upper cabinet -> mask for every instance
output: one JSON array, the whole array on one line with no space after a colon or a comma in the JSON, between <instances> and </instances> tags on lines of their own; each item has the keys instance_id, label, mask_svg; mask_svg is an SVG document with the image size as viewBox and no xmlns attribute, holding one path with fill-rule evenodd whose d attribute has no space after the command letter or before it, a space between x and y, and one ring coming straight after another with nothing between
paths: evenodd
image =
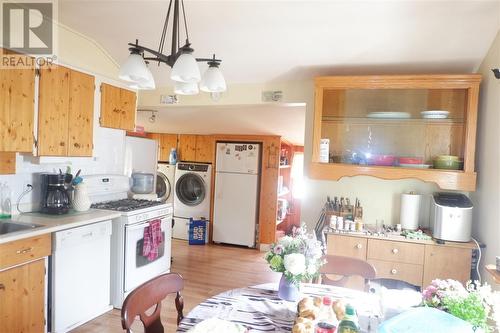
<instances>
[{"instance_id":1,"label":"upper cabinet","mask_svg":"<svg viewBox=\"0 0 500 333\"><path fill-rule=\"evenodd\" d=\"M33 135L34 101L35 69L26 67L20 67L4 68L0 69L0 151L19 152L32 152L33 148ZM19 55L19 57L27 57L25 56Z\"/></svg>"},{"instance_id":2,"label":"upper cabinet","mask_svg":"<svg viewBox=\"0 0 500 333\"><path fill-rule=\"evenodd\" d=\"M337 180L345 176L368 175L384 179L401 179L412 178L435 183L442 189L472 191L476 189L476 176L474 164L476 136L477 111L480 75L418 75L396 76L352 76L320 77L315 80L315 103L313 152L310 174L311 178Z\"/></svg>"},{"instance_id":3,"label":"upper cabinet","mask_svg":"<svg viewBox=\"0 0 500 333\"><path fill-rule=\"evenodd\" d=\"M101 104L100 125L103 127L122 129L132 131L135 129L136 112L136 93L132 91L107 84L101 84Z\"/></svg>"},{"instance_id":4,"label":"upper cabinet","mask_svg":"<svg viewBox=\"0 0 500 333\"><path fill-rule=\"evenodd\" d=\"M95 81L93 76L86 74L61 66L52 66L42 67L40 71L39 96L38 131L38 155L43 156L92 156L93 140L93 125Z\"/></svg>"},{"instance_id":5,"label":"upper cabinet","mask_svg":"<svg viewBox=\"0 0 500 333\"><path fill-rule=\"evenodd\" d=\"M213 163L214 159L214 149L215 143L213 137L209 135L198 135L181 134L179 137L178 152L180 161L191 162L209 163Z\"/></svg>"},{"instance_id":6,"label":"upper cabinet","mask_svg":"<svg viewBox=\"0 0 500 333\"><path fill-rule=\"evenodd\" d=\"M156 140L158 142L159 152L158 156L159 161L164 161L169 162L170 153L172 148L177 148L177 134L157 133L148 133L147 136L148 138Z\"/></svg>"}]
</instances>

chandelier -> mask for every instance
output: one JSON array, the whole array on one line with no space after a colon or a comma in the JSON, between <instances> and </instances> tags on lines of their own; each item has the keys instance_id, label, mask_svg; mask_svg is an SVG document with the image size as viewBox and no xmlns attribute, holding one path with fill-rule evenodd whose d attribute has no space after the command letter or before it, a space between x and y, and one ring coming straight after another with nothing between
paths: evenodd
<instances>
[{"instance_id":1,"label":"chandelier","mask_svg":"<svg viewBox=\"0 0 500 333\"><path fill-rule=\"evenodd\" d=\"M157 51L140 45L138 40L136 39L135 43L129 43L130 55L120 69L119 78L130 83L132 88L141 89L155 89L156 87L153 76L147 65L151 62L163 63L171 67L170 77L174 84L174 93L182 95L194 95L199 93L199 90L217 95L227 90L225 80L219 68L220 64L222 60L215 57L215 53L211 58L195 58L193 55L194 50L189 41L189 36L185 10L184 7L184 0L170 0L168 9L163 28L159 46ZM171 13L172 19L171 49L169 55L163 54ZM185 35L185 43L182 47L180 44L180 20L181 10ZM206 62L208 67L202 78L197 62Z\"/></svg>"}]
</instances>

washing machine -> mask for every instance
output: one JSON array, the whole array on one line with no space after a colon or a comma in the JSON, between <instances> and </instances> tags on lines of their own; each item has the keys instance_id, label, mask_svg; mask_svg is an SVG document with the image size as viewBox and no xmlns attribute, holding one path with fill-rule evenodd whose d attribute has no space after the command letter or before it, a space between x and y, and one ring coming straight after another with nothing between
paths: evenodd
<instances>
[{"instance_id":1,"label":"washing machine","mask_svg":"<svg viewBox=\"0 0 500 333\"><path fill-rule=\"evenodd\" d=\"M202 218L208 221L210 217L210 201L211 187L212 165L203 163L177 163L175 173L174 210L174 219L173 238L184 239L188 240L189 218L200 219Z\"/></svg>"},{"instance_id":2,"label":"washing machine","mask_svg":"<svg viewBox=\"0 0 500 333\"><path fill-rule=\"evenodd\" d=\"M174 194L175 174L175 170L177 166L159 162L158 165L156 187L156 193L158 197L158 200L163 201L167 203L174 203Z\"/></svg>"}]
</instances>

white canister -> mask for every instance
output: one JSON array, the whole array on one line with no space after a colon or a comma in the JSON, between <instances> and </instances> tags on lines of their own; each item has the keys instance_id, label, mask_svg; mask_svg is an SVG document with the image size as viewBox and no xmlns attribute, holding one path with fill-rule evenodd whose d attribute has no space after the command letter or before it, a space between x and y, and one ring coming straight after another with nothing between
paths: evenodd
<instances>
[{"instance_id":1,"label":"white canister","mask_svg":"<svg viewBox=\"0 0 500 333\"><path fill-rule=\"evenodd\" d=\"M335 229L339 230L343 230L344 228L344 224L343 217L339 216L337 218L337 228Z\"/></svg>"},{"instance_id":2,"label":"white canister","mask_svg":"<svg viewBox=\"0 0 500 333\"><path fill-rule=\"evenodd\" d=\"M419 225L420 206L422 198L422 196L413 192L405 193L401 195L400 223L403 230L414 230L418 229Z\"/></svg>"},{"instance_id":3,"label":"white canister","mask_svg":"<svg viewBox=\"0 0 500 333\"><path fill-rule=\"evenodd\" d=\"M330 139L326 138L324 138L320 140L320 151L319 162L322 163L329 163L329 147Z\"/></svg>"},{"instance_id":4,"label":"white canister","mask_svg":"<svg viewBox=\"0 0 500 333\"><path fill-rule=\"evenodd\" d=\"M75 187L73 199L73 208L77 211L86 211L90 209L91 203L88 193L86 184L85 183L81 183L75 186Z\"/></svg>"}]
</instances>

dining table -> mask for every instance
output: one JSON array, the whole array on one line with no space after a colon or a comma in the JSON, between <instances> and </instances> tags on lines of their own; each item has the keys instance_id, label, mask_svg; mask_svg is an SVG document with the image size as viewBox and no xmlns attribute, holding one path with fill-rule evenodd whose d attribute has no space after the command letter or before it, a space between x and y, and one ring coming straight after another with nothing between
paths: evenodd
<instances>
[{"instance_id":1,"label":"dining table","mask_svg":"<svg viewBox=\"0 0 500 333\"><path fill-rule=\"evenodd\" d=\"M301 296L297 301L286 301L278 298L278 283L269 283L237 289L229 290L209 298L198 305L189 312L179 324L177 332L186 332L205 319L216 318L243 325L249 333L266 332L291 332L297 313L297 304L300 299L309 296L316 297L329 296L334 300L342 300L347 304L351 304L356 310L358 316L361 332L376 332L378 325L383 321L379 295L368 293L346 288L320 284L302 283L300 288Z\"/></svg>"}]
</instances>

